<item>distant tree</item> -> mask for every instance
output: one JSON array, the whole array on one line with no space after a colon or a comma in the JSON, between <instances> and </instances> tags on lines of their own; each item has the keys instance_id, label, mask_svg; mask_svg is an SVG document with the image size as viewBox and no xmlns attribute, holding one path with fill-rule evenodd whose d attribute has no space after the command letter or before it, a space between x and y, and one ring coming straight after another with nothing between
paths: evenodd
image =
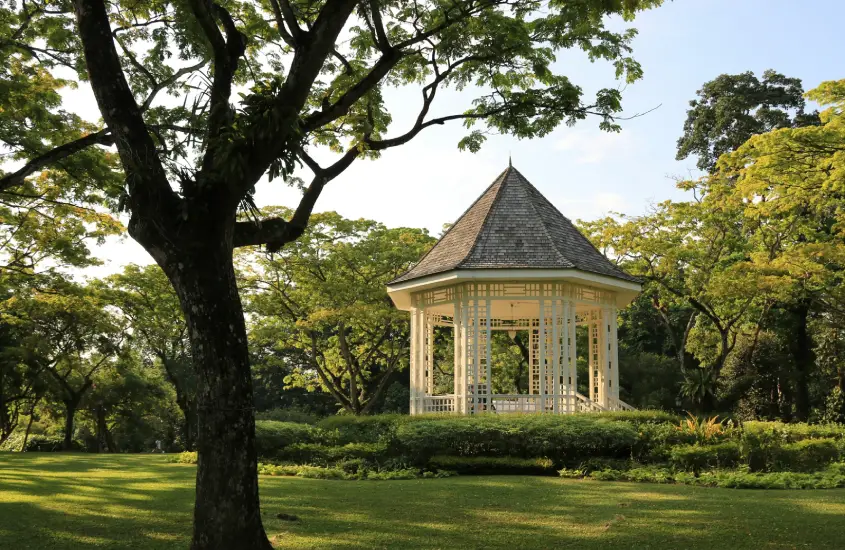
<instances>
[{"instance_id":1,"label":"distant tree","mask_svg":"<svg viewBox=\"0 0 845 550\"><path fill-rule=\"evenodd\" d=\"M704 84L698 92L698 98L691 101L684 127L684 133L677 143L677 160L682 160L691 155L698 156L697 168L708 173L713 171L720 156L736 149L754 135L780 128L798 127L819 124L818 113L804 113L805 103L801 79L789 78L772 70L766 70L759 80L751 71L734 75L724 74Z\"/></svg>"},{"instance_id":2,"label":"distant tree","mask_svg":"<svg viewBox=\"0 0 845 550\"><path fill-rule=\"evenodd\" d=\"M94 386L97 374L118 357L124 338L124 328L107 310L88 288L66 283L59 293L36 292L7 301L6 318L26 334L19 342L15 351L21 363L28 365L42 377L51 395L63 405L65 417L64 448L71 449L75 417L83 399Z\"/></svg>"},{"instance_id":3,"label":"distant tree","mask_svg":"<svg viewBox=\"0 0 845 550\"><path fill-rule=\"evenodd\" d=\"M296 243L277 252L245 254L239 259L246 298L246 310L254 320L250 332L256 345L287 352L294 368L285 381L290 386L321 390L331 393L340 407L353 414L367 414L379 400L394 372L405 367L408 360L408 315L394 308L386 293L385 284L405 271L434 243L423 229L390 229L370 220L347 220L334 213L313 214L311 226Z\"/></svg>"},{"instance_id":4,"label":"distant tree","mask_svg":"<svg viewBox=\"0 0 845 550\"><path fill-rule=\"evenodd\" d=\"M183 416L184 445L188 449L193 451L197 428L197 388L196 375L192 363L189 335L176 293L163 271L156 265L140 266L129 264L121 274L112 275L98 284L102 298L120 310L131 326L133 341L143 354L151 358L163 369L166 379L175 389L176 401Z\"/></svg>"},{"instance_id":5,"label":"distant tree","mask_svg":"<svg viewBox=\"0 0 845 550\"><path fill-rule=\"evenodd\" d=\"M727 190L743 203L744 224L752 229L753 260L759 268L779 273L790 292L781 302L792 319L787 329L795 366L794 378L796 414L801 421L809 418L811 406L810 387L814 365L813 343L810 328L814 312L832 326L845 327L845 316L842 267L845 263L845 218L842 207L845 198L843 153L845 149L845 81L830 81L807 93L807 97L827 107L820 115L820 125L781 128L752 137L734 152L721 158L715 178L732 182Z\"/></svg>"}]
</instances>

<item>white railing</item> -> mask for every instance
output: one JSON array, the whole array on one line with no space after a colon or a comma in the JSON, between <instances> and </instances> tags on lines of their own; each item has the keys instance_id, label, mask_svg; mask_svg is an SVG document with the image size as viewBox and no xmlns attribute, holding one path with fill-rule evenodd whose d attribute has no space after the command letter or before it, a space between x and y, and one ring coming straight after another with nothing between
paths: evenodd
<instances>
[{"instance_id":1,"label":"white railing","mask_svg":"<svg viewBox=\"0 0 845 550\"><path fill-rule=\"evenodd\" d=\"M607 409L583 395L579 393L576 393L577 400L577 412L599 412L606 411Z\"/></svg>"},{"instance_id":2,"label":"white railing","mask_svg":"<svg viewBox=\"0 0 845 550\"><path fill-rule=\"evenodd\" d=\"M632 406L617 398L609 397L607 410L614 411L635 411L636 409Z\"/></svg>"},{"instance_id":3,"label":"white railing","mask_svg":"<svg viewBox=\"0 0 845 550\"><path fill-rule=\"evenodd\" d=\"M490 412L498 414L521 413L535 413L542 412L562 414L567 414L588 412L621 411L636 410L635 408L616 398L609 398L608 406L604 407L579 393L541 396L530 394L495 394L488 396L482 396L483 403L477 405L479 412ZM442 395L421 397L421 413L452 413L457 412L455 395ZM488 399L491 406L488 410Z\"/></svg>"},{"instance_id":4,"label":"white railing","mask_svg":"<svg viewBox=\"0 0 845 550\"><path fill-rule=\"evenodd\" d=\"M455 395L444 395L442 396L425 396L423 399L423 412L430 413L455 412Z\"/></svg>"}]
</instances>

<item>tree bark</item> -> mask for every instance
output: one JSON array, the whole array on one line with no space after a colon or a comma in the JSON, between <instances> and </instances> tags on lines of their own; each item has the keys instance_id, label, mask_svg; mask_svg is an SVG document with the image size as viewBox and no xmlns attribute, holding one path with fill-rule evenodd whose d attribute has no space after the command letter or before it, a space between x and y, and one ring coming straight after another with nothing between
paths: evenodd
<instances>
[{"instance_id":1,"label":"tree bark","mask_svg":"<svg viewBox=\"0 0 845 550\"><path fill-rule=\"evenodd\" d=\"M810 309L809 300L802 300L792 311L795 323L793 336L790 340L790 345L795 366L794 377L795 390L794 397L796 418L801 421L807 421L810 413L809 379L814 363L812 340L808 328L808 320Z\"/></svg>"},{"instance_id":2,"label":"tree bark","mask_svg":"<svg viewBox=\"0 0 845 550\"><path fill-rule=\"evenodd\" d=\"M63 446L63 450L68 451L72 450L72 439L75 415L78 404L77 398L63 401L66 410L64 434Z\"/></svg>"},{"instance_id":3,"label":"tree bark","mask_svg":"<svg viewBox=\"0 0 845 550\"><path fill-rule=\"evenodd\" d=\"M166 261L157 258L170 279L179 297L189 331L198 384L197 431L198 462L192 550L271 549L260 518L252 386L244 318L236 283L232 259L231 236L216 235L212 232L203 239L207 246L198 246L195 238L187 254L169 254Z\"/></svg>"}]
</instances>

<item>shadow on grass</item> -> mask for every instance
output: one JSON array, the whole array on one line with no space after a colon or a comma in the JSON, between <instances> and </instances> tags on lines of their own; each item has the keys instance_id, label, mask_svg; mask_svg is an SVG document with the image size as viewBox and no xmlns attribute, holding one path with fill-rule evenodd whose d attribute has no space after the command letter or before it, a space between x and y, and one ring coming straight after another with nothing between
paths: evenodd
<instances>
[{"instance_id":1,"label":"shadow on grass","mask_svg":"<svg viewBox=\"0 0 845 550\"><path fill-rule=\"evenodd\" d=\"M269 534L280 548L671 548L842 548L842 530L845 524L845 490L813 491L746 491L658 485L563 480L539 477L478 477L382 482L351 482L261 477L263 516ZM0 455L0 548L30 549L67 548L186 548L190 537L195 468L163 462L163 457L148 455ZM297 514L301 521L288 523L274 518L280 512Z\"/></svg>"}]
</instances>

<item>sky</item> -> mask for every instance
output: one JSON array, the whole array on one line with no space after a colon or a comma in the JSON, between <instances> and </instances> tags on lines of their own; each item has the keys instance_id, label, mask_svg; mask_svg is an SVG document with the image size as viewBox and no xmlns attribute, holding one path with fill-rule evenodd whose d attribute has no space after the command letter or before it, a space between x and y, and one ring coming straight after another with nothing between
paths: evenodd
<instances>
[{"instance_id":1,"label":"sky","mask_svg":"<svg viewBox=\"0 0 845 550\"><path fill-rule=\"evenodd\" d=\"M378 161L359 161L327 186L317 204L316 211L335 211L348 218L369 218L390 226L424 227L437 236L444 224L453 222L508 165L509 156L515 167L570 219L596 219L611 211L634 215L645 212L649 205L668 199L683 199L685 195L675 188L675 180L696 175L694 158L675 161L676 142L681 133L689 102L703 83L723 73L753 72L759 76L768 68L803 80L806 91L826 80L845 78L838 68L845 41L840 22L845 18L845 0L674 0L641 15L631 23L613 21L614 28L633 26L639 30L632 52L644 69L643 79L623 89L624 115L650 112L622 123L621 133L600 132L597 118L588 118L573 127L562 127L540 139L518 140L509 136L491 136L478 154L458 151L457 144L466 131L459 123L428 128L408 144L386 151ZM618 87L612 66L602 62L590 63L582 53L560 52L555 69L583 88L587 99L600 88ZM127 262L149 263L152 259L129 237L112 241L95 251L106 263L88 273L98 276L117 270ZM397 89L385 94L394 118L393 135L403 132L417 112L420 98L418 89ZM277 180L258 186L257 204L295 206L300 195ZM471 98L464 93L441 94L434 115L463 112ZM95 110L94 96L77 98ZM299 176L309 182L310 174L305 170ZM327 162L331 157L316 155Z\"/></svg>"}]
</instances>

